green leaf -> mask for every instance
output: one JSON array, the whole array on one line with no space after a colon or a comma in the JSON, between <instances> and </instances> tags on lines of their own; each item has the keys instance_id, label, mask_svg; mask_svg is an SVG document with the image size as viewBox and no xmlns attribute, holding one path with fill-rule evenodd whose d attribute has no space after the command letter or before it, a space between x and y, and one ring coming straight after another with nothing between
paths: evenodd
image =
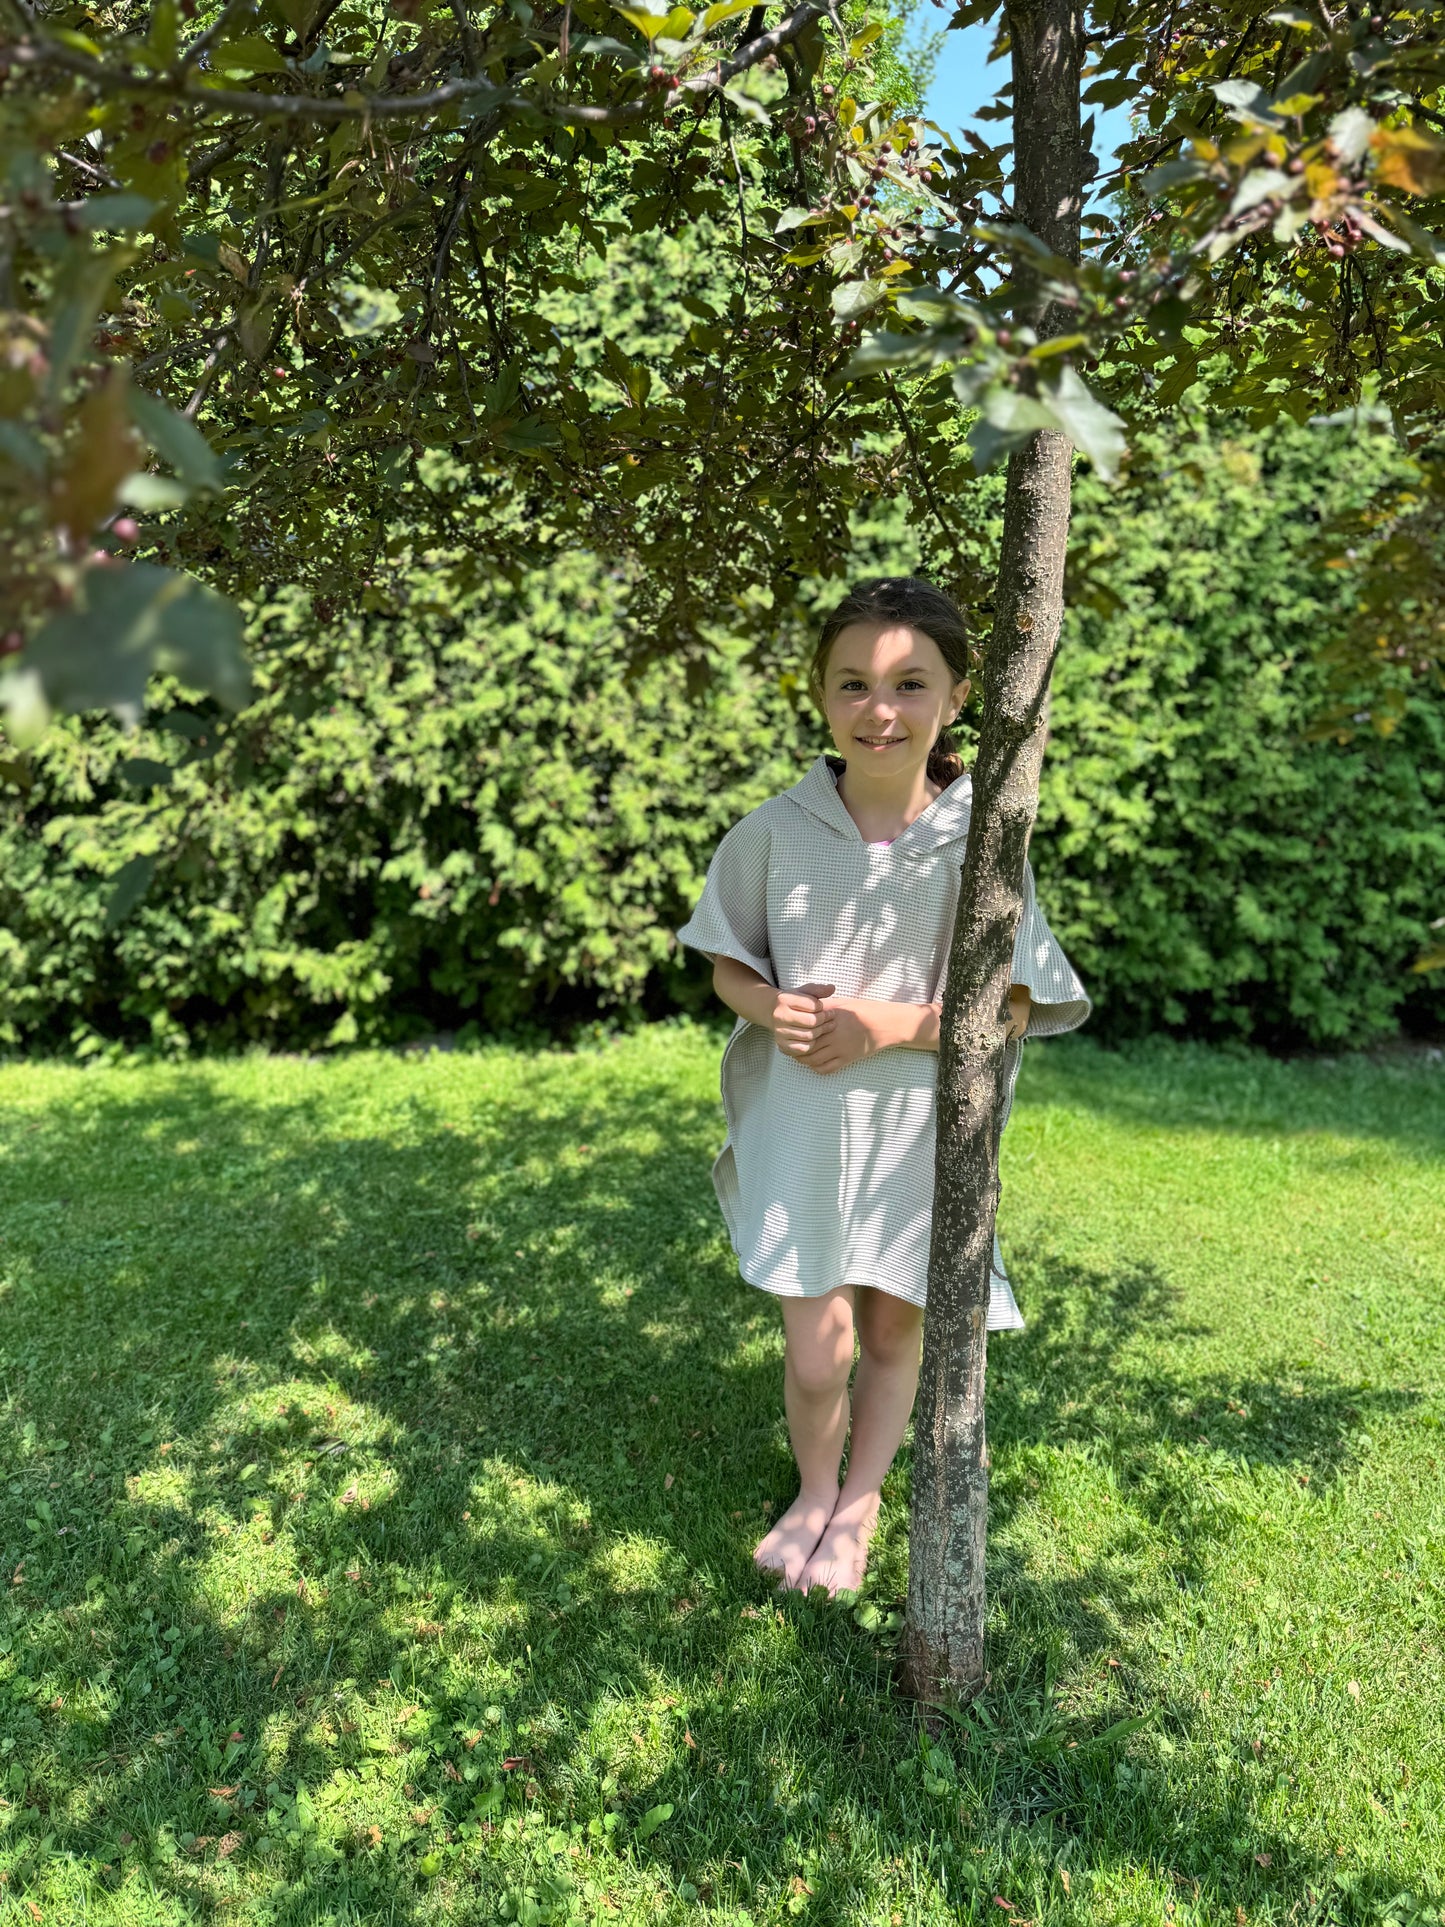
<instances>
[{"instance_id":1,"label":"green leaf","mask_svg":"<svg viewBox=\"0 0 1445 1927\"><path fill-rule=\"evenodd\" d=\"M1379 211L1391 221L1415 254L1437 266L1445 266L1445 242L1415 221L1398 204L1382 201L1377 204Z\"/></svg>"},{"instance_id":2,"label":"green leaf","mask_svg":"<svg viewBox=\"0 0 1445 1927\"><path fill-rule=\"evenodd\" d=\"M771 117L762 103L735 85L725 86L723 90L726 99L743 117L752 121L765 128L771 126Z\"/></svg>"},{"instance_id":3,"label":"green leaf","mask_svg":"<svg viewBox=\"0 0 1445 1927\"><path fill-rule=\"evenodd\" d=\"M1236 117L1261 126L1271 127L1278 124L1278 115L1274 112L1269 96L1256 82L1241 78L1232 78L1221 81L1208 83L1211 90L1222 104L1234 110Z\"/></svg>"},{"instance_id":4,"label":"green leaf","mask_svg":"<svg viewBox=\"0 0 1445 1927\"><path fill-rule=\"evenodd\" d=\"M637 1824L633 1837L639 1841L646 1840L673 1816L674 1805L669 1802L650 1808L641 1818Z\"/></svg>"},{"instance_id":5,"label":"green leaf","mask_svg":"<svg viewBox=\"0 0 1445 1927\"><path fill-rule=\"evenodd\" d=\"M1266 167L1251 170L1240 183L1233 197L1229 211L1231 219L1272 197L1288 198L1296 186L1292 178L1278 168Z\"/></svg>"},{"instance_id":6,"label":"green leaf","mask_svg":"<svg viewBox=\"0 0 1445 1927\"><path fill-rule=\"evenodd\" d=\"M833 288L831 302L833 311L839 322L855 319L875 306L887 296L888 284L880 280L862 280L842 283Z\"/></svg>"},{"instance_id":7,"label":"green leaf","mask_svg":"<svg viewBox=\"0 0 1445 1927\"><path fill-rule=\"evenodd\" d=\"M1362 159L1376 130L1376 122L1365 109L1359 106L1350 106L1332 118L1328 131L1329 139L1342 160L1352 163Z\"/></svg>"},{"instance_id":8,"label":"green leaf","mask_svg":"<svg viewBox=\"0 0 1445 1927\"><path fill-rule=\"evenodd\" d=\"M1139 82L1133 76L1114 76L1095 81L1083 92L1082 99L1087 103L1112 108L1129 99L1139 91Z\"/></svg>"},{"instance_id":9,"label":"green leaf","mask_svg":"<svg viewBox=\"0 0 1445 1927\"><path fill-rule=\"evenodd\" d=\"M640 33L651 43L667 26L670 15L653 13L615 5L614 10L618 12Z\"/></svg>"},{"instance_id":10,"label":"green leaf","mask_svg":"<svg viewBox=\"0 0 1445 1927\"><path fill-rule=\"evenodd\" d=\"M1104 480L1112 482L1117 476L1119 462L1126 448L1123 422L1090 392L1074 368L1065 365L1045 391L1048 402L1062 427Z\"/></svg>"},{"instance_id":11,"label":"green leaf","mask_svg":"<svg viewBox=\"0 0 1445 1927\"><path fill-rule=\"evenodd\" d=\"M217 456L194 423L185 416L145 390L133 385L128 392L131 416L140 432L160 456L173 467L181 481L191 487L219 490L223 485L223 473Z\"/></svg>"},{"instance_id":12,"label":"green leaf","mask_svg":"<svg viewBox=\"0 0 1445 1927\"><path fill-rule=\"evenodd\" d=\"M215 735L215 725L192 712L178 709L153 720L153 726L191 742L196 743Z\"/></svg>"},{"instance_id":13,"label":"green leaf","mask_svg":"<svg viewBox=\"0 0 1445 1927\"><path fill-rule=\"evenodd\" d=\"M246 35L229 41L216 48L211 56L211 63L215 71L222 73L249 72L288 72L288 63L263 35Z\"/></svg>"},{"instance_id":14,"label":"green leaf","mask_svg":"<svg viewBox=\"0 0 1445 1927\"><path fill-rule=\"evenodd\" d=\"M1000 383L988 385L986 375L980 382L981 369L960 368L954 371L954 387L961 401L980 407L980 417L969 431L968 440L975 468L983 473L1039 430L1059 427L1053 409L1013 388Z\"/></svg>"},{"instance_id":15,"label":"green leaf","mask_svg":"<svg viewBox=\"0 0 1445 1927\"><path fill-rule=\"evenodd\" d=\"M631 62L638 61L638 50L608 35L585 35L573 42L574 51L596 57L619 57Z\"/></svg>"},{"instance_id":16,"label":"green leaf","mask_svg":"<svg viewBox=\"0 0 1445 1927\"><path fill-rule=\"evenodd\" d=\"M137 257L131 248L117 248L93 253L87 243L84 252L70 248L57 282L57 290L50 317L48 396L52 402L59 401L77 358L88 343L98 314L107 304L115 274Z\"/></svg>"},{"instance_id":17,"label":"green leaf","mask_svg":"<svg viewBox=\"0 0 1445 1927\"><path fill-rule=\"evenodd\" d=\"M499 432L496 438L501 445L516 452L529 453L560 445L560 434L555 424L537 417L525 417L523 420Z\"/></svg>"},{"instance_id":18,"label":"green leaf","mask_svg":"<svg viewBox=\"0 0 1445 1927\"><path fill-rule=\"evenodd\" d=\"M249 700L250 679L242 648L241 618L234 605L193 578L149 564L93 567L85 574L74 604L45 624L26 651L26 666L39 677L45 700L53 710L71 714L106 707L128 722L139 719L150 674L162 670L210 693L226 706L237 710Z\"/></svg>"},{"instance_id":19,"label":"green leaf","mask_svg":"<svg viewBox=\"0 0 1445 1927\"><path fill-rule=\"evenodd\" d=\"M833 223L838 218L833 212L802 207L793 207L784 211L773 229L776 236L805 225Z\"/></svg>"},{"instance_id":20,"label":"green leaf","mask_svg":"<svg viewBox=\"0 0 1445 1927\"><path fill-rule=\"evenodd\" d=\"M693 30L694 37L700 37L712 31L716 26L733 17L750 11L754 0L716 0L698 18Z\"/></svg>"},{"instance_id":21,"label":"green leaf","mask_svg":"<svg viewBox=\"0 0 1445 1927\"><path fill-rule=\"evenodd\" d=\"M172 779L174 772L170 766L149 758L127 758L119 767L118 773L122 781L138 788L149 788L168 785Z\"/></svg>"},{"instance_id":22,"label":"green leaf","mask_svg":"<svg viewBox=\"0 0 1445 1927\"><path fill-rule=\"evenodd\" d=\"M145 896L155 872L157 859L153 853L131 857L112 877L113 886L106 906L104 926L107 930L114 929L130 915Z\"/></svg>"},{"instance_id":23,"label":"green leaf","mask_svg":"<svg viewBox=\"0 0 1445 1927\"><path fill-rule=\"evenodd\" d=\"M78 219L87 227L93 229L132 230L144 229L160 203L140 194L125 192L108 192L87 197L77 211Z\"/></svg>"},{"instance_id":24,"label":"green leaf","mask_svg":"<svg viewBox=\"0 0 1445 1927\"><path fill-rule=\"evenodd\" d=\"M125 504L146 513L153 513L181 506L188 500L189 492L184 485L171 478L146 471L137 471L120 484L118 496Z\"/></svg>"},{"instance_id":25,"label":"green leaf","mask_svg":"<svg viewBox=\"0 0 1445 1927\"><path fill-rule=\"evenodd\" d=\"M27 429L15 422L0 420L0 454L35 477L44 476L47 464L45 450L37 438Z\"/></svg>"},{"instance_id":26,"label":"green leaf","mask_svg":"<svg viewBox=\"0 0 1445 1927\"><path fill-rule=\"evenodd\" d=\"M1048 337L1030 350L1029 358L1035 362L1044 361L1063 354L1071 354L1087 343L1086 335L1076 333Z\"/></svg>"},{"instance_id":27,"label":"green leaf","mask_svg":"<svg viewBox=\"0 0 1445 1927\"><path fill-rule=\"evenodd\" d=\"M146 47L158 70L164 71L174 66L179 50L179 17L177 0L157 0L152 12L150 30Z\"/></svg>"}]
</instances>

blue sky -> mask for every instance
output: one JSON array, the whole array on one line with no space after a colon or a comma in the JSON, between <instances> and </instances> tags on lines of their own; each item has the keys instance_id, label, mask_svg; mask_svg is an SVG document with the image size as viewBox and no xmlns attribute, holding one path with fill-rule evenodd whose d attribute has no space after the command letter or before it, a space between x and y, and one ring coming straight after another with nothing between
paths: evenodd
<instances>
[{"instance_id":1,"label":"blue sky","mask_svg":"<svg viewBox=\"0 0 1445 1927\"><path fill-rule=\"evenodd\" d=\"M977 122L976 111L988 103L1009 74L1007 58L990 65L987 58L995 30L993 23L949 31L925 102L926 114L956 138L962 128L971 125L992 145L1011 138L1009 122ZM1098 115L1093 146L1103 172L1115 147L1128 133L1128 108L1123 106ZM917 24L926 32L934 29L940 16L931 9L921 9Z\"/></svg>"}]
</instances>

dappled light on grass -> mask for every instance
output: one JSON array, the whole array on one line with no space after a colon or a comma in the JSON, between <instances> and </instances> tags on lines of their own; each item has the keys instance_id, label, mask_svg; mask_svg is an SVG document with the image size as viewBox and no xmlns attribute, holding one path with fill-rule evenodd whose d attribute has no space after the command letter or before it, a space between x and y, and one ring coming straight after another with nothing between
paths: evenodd
<instances>
[{"instance_id":1,"label":"dappled light on grass","mask_svg":"<svg viewBox=\"0 0 1445 1927\"><path fill-rule=\"evenodd\" d=\"M928 1732L891 1689L892 1650L906 1570L907 1460L890 1475L870 1586L857 1611L774 1594L752 1569L751 1548L791 1491L774 1306L737 1283L706 1175L718 1137L715 1035L671 1026L583 1054L376 1057L87 1072L18 1065L3 1072L4 1600L0 1607L0 1892L50 1919L108 1923L470 1921L1112 1921L1369 1923L1422 1920L1442 1905L1442 1334L1438 1180L1445 1084L1429 1066L1287 1065L1166 1048L1112 1057L1082 1045L1032 1054L1006 1157L1003 1237L1029 1328L992 1348L991 1685L976 1707Z\"/></svg>"}]
</instances>

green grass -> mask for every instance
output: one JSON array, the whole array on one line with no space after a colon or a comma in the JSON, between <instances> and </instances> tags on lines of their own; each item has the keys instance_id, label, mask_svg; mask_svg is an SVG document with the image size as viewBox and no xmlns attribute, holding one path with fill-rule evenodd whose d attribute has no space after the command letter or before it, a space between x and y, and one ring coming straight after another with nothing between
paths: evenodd
<instances>
[{"instance_id":1,"label":"green grass","mask_svg":"<svg viewBox=\"0 0 1445 1927\"><path fill-rule=\"evenodd\" d=\"M1288 1064L1159 1047L1113 1057L1077 1041L1033 1051L1006 1151L1004 1238L1029 1330L993 1347L990 1688L935 1744L891 1687L892 1643L905 1576L907 1463L891 1478L870 1593L858 1611L772 1596L748 1560L768 1512L791 1497L775 1308L737 1282L707 1181L719 1130L714 1033L671 1026L577 1055L359 1056L99 1070L16 1066L0 1071L0 1435L6 1460L0 1512L0 1920L78 1923L772 1922L1415 1923L1445 1917L1445 1295L1445 1069L1432 1065Z\"/></svg>"}]
</instances>

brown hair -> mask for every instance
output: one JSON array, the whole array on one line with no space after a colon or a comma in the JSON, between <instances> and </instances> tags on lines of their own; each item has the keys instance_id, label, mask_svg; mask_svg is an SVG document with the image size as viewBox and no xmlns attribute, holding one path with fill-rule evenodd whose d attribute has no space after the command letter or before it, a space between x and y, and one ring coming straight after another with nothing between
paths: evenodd
<instances>
[{"instance_id":1,"label":"brown hair","mask_svg":"<svg viewBox=\"0 0 1445 1927\"><path fill-rule=\"evenodd\" d=\"M926 580L915 577L882 577L866 580L849 591L824 620L808 669L808 687L820 710L824 705L824 677L830 649L843 629L858 622L899 622L919 630L935 642L955 682L970 677L970 646L962 615L950 598ZM926 772L929 779L944 789L963 774L963 764L948 729L944 729L931 749Z\"/></svg>"}]
</instances>

